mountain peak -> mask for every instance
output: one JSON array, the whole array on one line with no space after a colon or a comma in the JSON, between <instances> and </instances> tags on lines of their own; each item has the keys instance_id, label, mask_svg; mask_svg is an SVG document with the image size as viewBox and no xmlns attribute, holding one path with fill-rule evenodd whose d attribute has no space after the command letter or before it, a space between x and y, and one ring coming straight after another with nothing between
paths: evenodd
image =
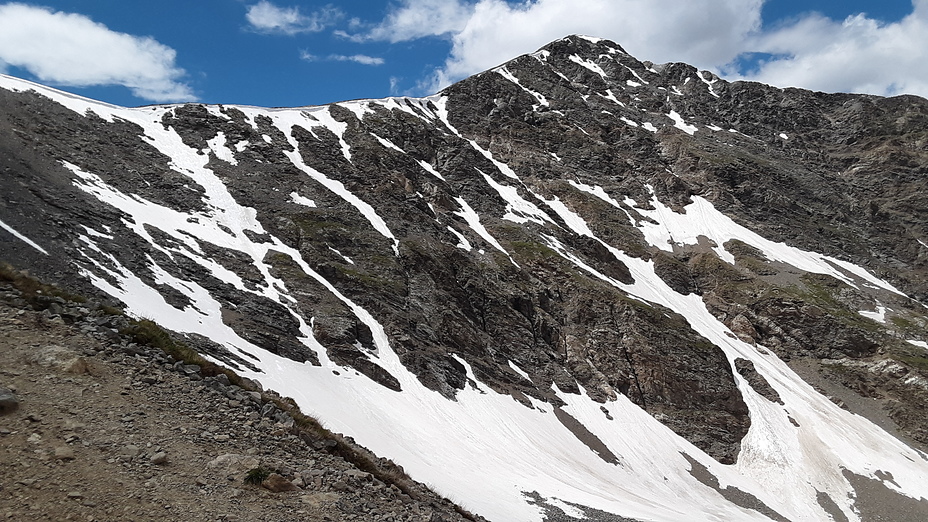
<instances>
[{"instance_id":1,"label":"mountain peak","mask_svg":"<svg viewBox=\"0 0 928 522\"><path fill-rule=\"evenodd\" d=\"M95 104L46 89L0 81L1 258L64 286L109 299L137 317L153 318L208 358L290 396L308 412L493 520L539 520L567 513L575 519L607 512L639 520L679 520L681 512L705 520L880 518L866 499L875 489L898 500L928 498L926 361L928 217L921 202L926 166L920 122L928 101L819 93L722 80L680 62L659 66L639 61L611 42L572 35L424 98L390 98L286 109L190 104L129 109ZM878 426L896 426L898 438Z\"/></svg>"}]
</instances>

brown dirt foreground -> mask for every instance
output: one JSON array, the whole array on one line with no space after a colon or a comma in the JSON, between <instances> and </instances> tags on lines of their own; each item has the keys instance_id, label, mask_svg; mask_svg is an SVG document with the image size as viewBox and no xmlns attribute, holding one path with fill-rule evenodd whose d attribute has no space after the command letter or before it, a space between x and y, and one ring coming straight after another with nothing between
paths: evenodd
<instances>
[{"instance_id":1,"label":"brown dirt foreground","mask_svg":"<svg viewBox=\"0 0 928 522\"><path fill-rule=\"evenodd\" d=\"M18 300L12 287L0 285L0 391L11 390L19 404L0 408L0 519L15 520L151 521L174 520L197 521L284 521L301 520L418 521L431 522L464 520L452 504L417 484L409 496L325 450L332 445L306 440L291 429L293 420L265 400L265 394L242 390L220 378L192 375L164 354L141 349L94 324L94 312L70 325L48 310L39 312L8 304ZM274 473L261 487L244 483L247 472L260 467Z\"/></svg>"}]
</instances>

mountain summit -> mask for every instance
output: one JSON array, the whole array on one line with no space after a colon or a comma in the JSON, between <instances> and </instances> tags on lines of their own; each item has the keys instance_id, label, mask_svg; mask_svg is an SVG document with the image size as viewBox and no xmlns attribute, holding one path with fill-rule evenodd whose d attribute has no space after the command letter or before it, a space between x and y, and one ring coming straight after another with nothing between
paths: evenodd
<instances>
[{"instance_id":1,"label":"mountain summit","mask_svg":"<svg viewBox=\"0 0 928 522\"><path fill-rule=\"evenodd\" d=\"M62 286L108 297L136 316L154 319L206 356L292 398L326 425L404 466L410 475L491 520L847 520L928 518L928 423L928 217L922 201L928 182L928 100L824 93L723 80L687 65L640 62L611 41L572 35L424 98L390 98L286 109L194 104L121 109L9 77L0 77L1 258Z\"/></svg>"}]
</instances>

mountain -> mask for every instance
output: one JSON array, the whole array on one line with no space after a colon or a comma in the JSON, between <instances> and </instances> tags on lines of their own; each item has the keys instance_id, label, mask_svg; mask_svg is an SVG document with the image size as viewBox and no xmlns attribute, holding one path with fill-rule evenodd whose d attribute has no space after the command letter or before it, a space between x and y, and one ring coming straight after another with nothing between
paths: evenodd
<instances>
[{"instance_id":1,"label":"mountain","mask_svg":"<svg viewBox=\"0 0 928 522\"><path fill-rule=\"evenodd\" d=\"M11 77L0 77L0 221L4 260L65 288L107 297L135 316L156 320L210 359L289 397L329 427L403 466L411 476L489 520L922 520L928 517L928 422L928 215L922 202L928 180L928 101L921 98L817 93L721 79L684 64L642 63L611 41L573 35L425 98L391 98L282 109L196 104L123 108L88 100Z\"/></svg>"}]
</instances>

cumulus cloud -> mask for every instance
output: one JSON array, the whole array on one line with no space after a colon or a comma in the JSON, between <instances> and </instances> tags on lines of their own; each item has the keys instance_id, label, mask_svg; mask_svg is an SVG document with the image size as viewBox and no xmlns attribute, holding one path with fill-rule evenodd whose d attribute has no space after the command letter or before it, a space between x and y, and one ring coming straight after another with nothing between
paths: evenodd
<instances>
[{"instance_id":1,"label":"cumulus cloud","mask_svg":"<svg viewBox=\"0 0 928 522\"><path fill-rule=\"evenodd\" d=\"M308 61L348 61L366 65L381 65L386 62L383 58L370 56L361 54L350 55L332 54L322 57L304 51L300 53L302 59Z\"/></svg>"},{"instance_id":2,"label":"cumulus cloud","mask_svg":"<svg viewBox=\"0 0 928 522\"><path fill-rule=\"evenodd\" d=\"M196 99L189 86L179 81L186 73L175 65L176 51L148 37L140 37L116 32L82 15L54 11L44 8L15 3L0 5L0 66L14 66L27 70L41 81L63 86L82 87L97 85L121 85L127 87L137 97L155 102L190 101Z\"/></svg>"},{"instance_id":3,"label":"cumulus cloud","mask_svg":"<svg viewBox=\"0 0 928 522\"><path fill-rule=\"evenodd\" d=\"M918 0L913 4L913 12L899 21L890 23L881 22L859 14L838 22L818 15L811 15L769 32L759 34L748 43L748 49L771 55L748 70L739 70L735 64L722 69L729 75L785 87L793 86L830 92L850 92L892 95L907 93L928 97L928 21L928 0Z\"/></svg>"},{"instance_id":4,"label":"cumulus cloud","mask_svg":"<svg viewBox=\"0 0 928 522\"><path fill-rule=\"evenodd\" d=\"M258 32L284 34L291 35L308 32L320 32L333 24L344 16L340 10L332 6L328 6L307 15L301 13L299 7L280 7L266 0L261 1L249 7L246 16L250 28Z\"/></svg>"},{"instance_id":5,"label":"cumulus cloud","mask_svg":"<svg viewBox=\"0 0 928 522\"><path fill-rule=\"evenodd\" d=\"M375 26L368 32L354 37L355 40L382 40L394 43L402 41L406 41L428 36L437 36L462 31L473 14L473 5L457 0L403 0L398 7L392 10L382 22Z\"/></svg>"}]
</instances>

